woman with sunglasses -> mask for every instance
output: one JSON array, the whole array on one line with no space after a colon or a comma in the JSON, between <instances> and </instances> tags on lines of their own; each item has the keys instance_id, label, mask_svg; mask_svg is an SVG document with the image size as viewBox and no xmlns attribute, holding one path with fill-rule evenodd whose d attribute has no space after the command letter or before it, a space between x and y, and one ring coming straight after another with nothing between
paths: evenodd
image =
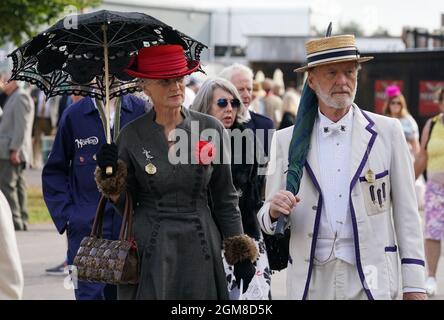
<instances>
[{"instance_id":1,"label":"woman with sunglasses","mask_svg":"<svg viewBox=\"0 0 444 320\"><path fill-rule=\"evenodd\" d=\"M243 105L239 93L231 82L222 78L209 79L202 85L190 109L211 115L218 119L228 131L231 139L231 168L233 183L239 195L239 206L242 218L243 229L246 234L255 239L256 244L260 254L256 262L257 274L262 275L257 279L262 293L260 297L255 297L255 299L268 298L270 290L270 273L262 235L256 216L258 210L261 206L261 196L260 183L258 175L258 164L255 157L255 137L253 131L245 127L247 108ZM231 273L226 265L227 276ZM231 287L235 286L233 281Z\"/></svg>"},{"instance_id":2,"label":"woman with sunglasses","mask_svg":"<svg viewBox=\"0 0 444 320\"><path fill-rule=\"evenodd\" d=\"M247 283L253 276L255 270L253 264L257 254L254 241L243 233L236 191L233 186L229 164L212 161L212 143L203 134L204 129L213 132L221 137L225 135L223 126L212 117L191 111L184 107L185 76L199 69L199 62L187 59L181 45L161 45L141 49L131 65L125 70L128 75L138 78L145 94L150 97L153 107L149 112L129 124L120 132L116 145L103 145L97 154L97 163L100 169L95 172L99 189L121 209L125 201L125 189L129 192L135 205L133 221L133 234L138 247L140 272L138 285L119 285L119 299L133 299L212 300L229 299L221 253L223 239L226 259L233 265L236 273ZM105 171L111 165L115 176L109 177ZM218 149L214 146L215 153L223 153L225 149ZM209 195L212 200L213 212L209 208ZM193 136L199 137L199 141L193 142Z\"/></svg>"},{"instance_id":3,"label":"woman with sunglasses","mask_svg":"<svg viewBox=\"0 0 444 320\"><path fill-rule=\"evenodd\" d=\"M404 133L405 137L407 141L412 155L413 160L420 150L419 137L419 131L417 123L411 115L408 110L406 100L399 87L395 85L387 87L385 91L387 99L383 111L384 115L394 118L397 118L401 123Z\"/></svg>"},{"instance_id":4,"label":"woman with sunglasses","mask_svg":"<svg viewBox=\"0 0 444 320\"><path fill-rule=\"evenodd\" d=\"M420 151L419 134L419 129L417 123L408 110L406 100L400 89L397 85L391 85L386 88L385 92L387 99L384 109L384 115L394 118L397 118L400 122L410 151L412 162L414 163ZM415 189L418 202L418 208L422 211L424 207L425 181L424 177L421 173L417 178L415 182Z\"/></svg>"}]
</instances>

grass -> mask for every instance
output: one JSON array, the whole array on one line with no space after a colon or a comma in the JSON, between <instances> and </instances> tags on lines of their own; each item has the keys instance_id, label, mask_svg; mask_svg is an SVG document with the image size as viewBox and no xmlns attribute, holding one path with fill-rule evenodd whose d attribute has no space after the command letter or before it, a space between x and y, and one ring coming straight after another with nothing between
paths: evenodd
<instances>
[{"instance_id":1,"label":"grass","mask_svg":"<svg viewBox=\"0 0 444 320\"><path fill-rule=\"evenodd\" d=\"M28 202L29 222L30 224L43 223L47 223L52 221L47 208L44 202L41 188L31 186L27 188L28 194Z\"/></svg>"}]
</instances>

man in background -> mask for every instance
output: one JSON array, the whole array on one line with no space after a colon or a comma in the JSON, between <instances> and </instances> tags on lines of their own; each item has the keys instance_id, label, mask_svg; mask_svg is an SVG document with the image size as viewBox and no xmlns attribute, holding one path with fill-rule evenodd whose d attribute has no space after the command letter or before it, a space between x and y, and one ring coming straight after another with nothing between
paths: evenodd
<instances>
[{"instance_id":1,"label":"man in background","mask_svg":"<svg viewBox=\"0 0 444 320\"><path fill-rule=\"evenodd\" d=\"M273 130L274 128L273 122L267 117L252 111L250 107L252 101L253 81L253 72L249 67L236 63L235 63L222 70L219 76L228 80L236 87L241 97L243 104L249 109L245 115L248 120L245 124L246 127L251 129L256 135L257 129L263 130L263 134L257 134L256 136L260 141L262 143L264 152L267 157L268 153L268 145L271 140L271 134L269 138L269 130Z\"/></svg>"},{"instance_id":2,"label":"man in background","mask_svg":"<svg viewBox=\"0 0 444 320\"><path fill-rule=\"evenodd\" d=\"M84 97L67 108L61 118L59 127L54 142L52 150L42 172L42 186L44 199L57 230L61 234L66 232L68 239L67 264L71 265L84 237L90 235L100 197L94 178L94 171L96 167L96 153L101 145L106 142L103 125L100 114L101 110L97 106L98 102L89 97ZM145 102L132 95L125 96L110 100L111 120L111 134L115 137L123 126L145 113ZM115 300L117 292L116 286L78 281L75 296L77 300ZM106 206L103 222L103 237L109 239L117 239L119 234L122 220L120 215L110 206ZM46 272L56 272L58 268L64 270L60 266ZM121 110L118 114L117 102L121 105Z\"/></svg>"},{"instance_id":3,"label":"man in background","mask_svg":"<svg viewBox=\"0 0 444 320\"><path fill-rule=\"evenodd\" d=\"M28 218L27 205L26 184L24 178L24 171L27 165L31 164L32 160L32 155L31 134L34 115L34 104L30 96L24 89L20 88L16 81L7 82L9 74L2 74L0 82L0 90L4 92L7 97L0 123L0 188L8 201L12 213L15 230L19 230L26 231Z\"/></svg>"}]
</instances>

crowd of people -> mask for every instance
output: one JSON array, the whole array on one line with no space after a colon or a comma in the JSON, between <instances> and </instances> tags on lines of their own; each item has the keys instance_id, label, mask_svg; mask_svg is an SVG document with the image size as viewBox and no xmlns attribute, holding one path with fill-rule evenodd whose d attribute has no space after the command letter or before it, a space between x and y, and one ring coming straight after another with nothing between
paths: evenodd
<instances>
[{"instance_id":1,"label":"crowd of people","mask_svg":"<svg viewBox=\"0 0 444 320\"><path fill-rule=\"evenodd\" d=\"M7 250L0 250L0 264L6 266L13 276L0 275L0 298L19 299L23 288L23 277L13 230L27 231L28 223L24 169L42 167L42 187L44 200L58 232L67 235L67 258L57 270L72 264L82 239L90 234L98 203L102 193L109 199L103 224L103 237L117 240L122 221L120 214L129 196L134 202L134 237L139 249L140 271L139 284L118 286L79 281L75 291L75 299L229 299L231 290L242 285L245 291L250 283L257 283L261 290L261 299L271 299L272 280L263 233L273 235L282 219L291 232L287 272L287 299L396 299L401 292L404 299L424 299L437 293L436 274L444 228L444 88L436 93L441 112L427 122L421 135L400 88L394 84L386 89L386 103L382 116L363 110L354 102L360 65L372 58L360 56L353 36L344 35L308 41L306 45L308 64L295 72L308 72L304 89L290 88L286 90L269 78L260 83L254 80L254 72L246 65L234 64L202 82L190 75L198 70L201 62L187 59L181 46L166 45L143 48L125 72L138 80L146 101L132 94L111 100L111 131L116 140L107 145L97 102L89 97L66 96L47 99L41 90L21 87L16 81L6 82L8 75L3 75L1 90L3 94L0 123L0 228L10 229L0 234L9 237ZM42 158L42 140L46 135L55 138L48 158ZM180 149L176 133L185 131L186 149ZM184 151L184 162L172 163L171 156ZM372 283L371 268L377 269L378 285ZM210 130L221 139L203 135ZM154 58L159 62L155 69L149 61ZM192 133L199 135L198 143L192 140ZM328 59L322 54L326 50L332 53ZM239 133L243 137L239 146L236 142ZM213 152L202 154L210 146ZM420 212L424 208L423 224ZM122 108L116 115L117 104Z\"/></svg>"}]
</instances>

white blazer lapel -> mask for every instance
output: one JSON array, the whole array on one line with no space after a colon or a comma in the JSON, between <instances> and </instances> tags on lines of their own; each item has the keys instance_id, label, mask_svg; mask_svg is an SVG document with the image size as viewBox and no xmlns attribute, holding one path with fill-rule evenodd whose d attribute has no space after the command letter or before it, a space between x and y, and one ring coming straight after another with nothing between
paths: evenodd
<instances>
[{"instance_id":1,"label":"white blazer lapel","mask_svg":"<svg viewBox=\"0 0 444 320\"><path fill-rule=\"evenodd\" d=\"M372 128L374 124L370 118L364 116L361 110L355 105L353 105L353 113L354 111L353 119L352 140L352 144L351 175L351 188L352 190L363 169L367 161L375 139L377 134Z\"/></svg>"},{"instance_id":2,"label":"white blazer lapel","mask_svg":"<svg viewBox=\"0 0 444 320\"><path fill-rule=\"evenodd\" d=\"M317 122L316 120L311 134L311 138L310 142L309 151L307 155L307 163L311 170L313 176L310 175L311 179L317 180L312 182L314 183L314 184L319 186L320 176L320 172L318 156L318 134Z\"/></svg>"}]
</instances>

